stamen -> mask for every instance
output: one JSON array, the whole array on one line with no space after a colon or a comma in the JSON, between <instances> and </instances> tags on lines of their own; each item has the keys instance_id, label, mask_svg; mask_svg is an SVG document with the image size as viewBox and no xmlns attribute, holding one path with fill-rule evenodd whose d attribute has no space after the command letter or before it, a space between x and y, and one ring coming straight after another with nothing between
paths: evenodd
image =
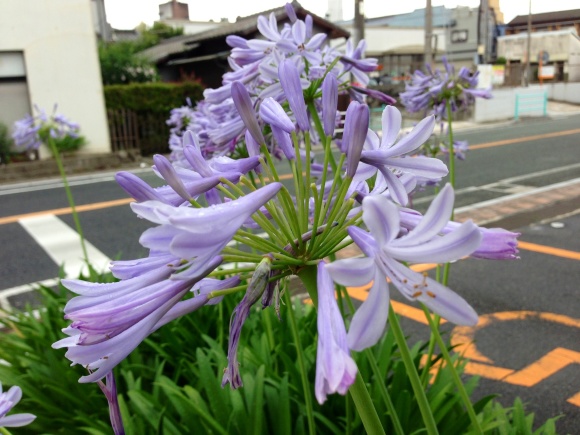
<instances>
[{"instance_id":1,"label":"stamen","mask_svg":"<svg viewBox=\"0 0 580 435\"><path fill-rule=\"evenodd\" d=\"M434 298L436 298L436 296L433 292L429 291L426 291L426 293L429 297Z\"/></svg>"},{"instance_id":2,"label":"stamen","mask_svg":"<svg viewBox=\"0 0 580 435\"><path fill-rule=\"evenodd\" d=\"M412 294L413 299L414 298L416 298L422 295L423 292L422 291L418 291Z\"/></svg>"}]
</instances>

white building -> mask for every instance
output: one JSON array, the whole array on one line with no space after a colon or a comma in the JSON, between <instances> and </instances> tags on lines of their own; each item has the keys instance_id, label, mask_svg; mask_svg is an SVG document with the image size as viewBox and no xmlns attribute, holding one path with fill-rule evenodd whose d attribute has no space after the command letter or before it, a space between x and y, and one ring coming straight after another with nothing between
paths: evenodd
<instances>
[{"instance_id":1,"label":"white building","mask_svg":"<svg viewBox=\"0 0 580 435\"><path fill-rule=\"evenodd\" d=\"M111 151L93 20L91 14L91 2L84 0L0 0L0 122L10 126L18 119L31 112L34 104L49 111L58 103L58 112L81 125L81 133L88 139L88 145L82 148L81 153L103 153ZM41 150L41 157L49 157L49 150Z\"/></svg>"}]
</instances>

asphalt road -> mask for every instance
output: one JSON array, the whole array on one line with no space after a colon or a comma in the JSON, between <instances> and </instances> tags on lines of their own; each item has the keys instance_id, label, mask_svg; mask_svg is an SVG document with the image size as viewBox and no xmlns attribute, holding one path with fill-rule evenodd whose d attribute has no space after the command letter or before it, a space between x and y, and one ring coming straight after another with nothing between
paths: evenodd
<instances>
[{"instance_id":1,"label":"asphalt road","mask_svg":"<svg viewBox=\"0 0 580 435\"><path fill-rule=\"evenodd\" d=\"M488 360L474 360L468 371L482 375L480 394L500 393L506 405L512 404L514 396L521 396L540 421L557 414L566 413L557 425L561 433L580 433L580 304L577 293L580 274L580 248L580 215L560 219L564 228L555 228L546 222L521 228L522 240L572 253L572 257L522 250L521 260L506 262L467 260L453 265L450 286L463 295L483 317L492 319L486 327L469 331L478 349ZM515 124L487 126L477 130L456 132L456 138L468 140L472 148L466 161L458 163L456 205L461 207L518 192L532 192L537 188L580 178L580 115L555 119L529 119ZM58 181L44 181L16 186L0 186L0 281L0 303L21 307L27 302L34 302L34 293L28 292L30 284L41 280L50 285L58 274L60 261L66 261L70 270L82 263L79 258L76 234L64 193ZM104 267L110 258L129 259L146 255L146 251L138 243L138 237L150 224L136 218L127 204L126 195L114 182L110 173L88 177L76 177L70 181L76 202L82 209L80 219L92 253ZM419 321L404 318L405 331L414 338L426 338L426 328ZM429 191L415 198L415 204L424 210L432 196ZM145 180L155 182L155 176L148 172L139 172ZM525 312L554 314L562 317L548 318L537 314L527 316ZM533 385L522 385L521 377L534 381ZM493 313L511 313L493 317Z\"/></svg>"}]
</instances>

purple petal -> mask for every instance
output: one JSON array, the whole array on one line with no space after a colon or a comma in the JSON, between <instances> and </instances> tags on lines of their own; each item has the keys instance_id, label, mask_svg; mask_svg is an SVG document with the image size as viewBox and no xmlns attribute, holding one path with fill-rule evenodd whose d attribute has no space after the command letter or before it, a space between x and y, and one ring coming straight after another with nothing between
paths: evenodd
<instances>
[{"instance_id":1,"label":"purple petal","mask_svg":"<svg viewBox=\"0 0 580 435\"><path fill-rule=\"evenodd\" d=\"M266 98L261 104L259 109L262 120L267 123L277 127L288 133L295 131L295 126L279 103L272 98Z\"/></svg>"},{"instance_id":2,"label":"purple petal","mask_svg":"<svg viewBox=\"0 0 580 435\"><path fill-rule=\"evenodd\" d=\"M322 84L322 112L324 131L327 136L333 136L336 123L336 118L338 99L338 85L336 76L332 73L328 73L325 78Z\"/></svg>"},{"instance_id":3,"label":"purple petal","mask_svg":"<svg viewBox=\"0 0 580 435\"><path fill-rule=\"evenodd\" d=\"M367 298L356 311L350 325L347 337L349 348L356 351L361 351L376 344L384 334L389 311L389 290L385 275L381 271L376 270L374 281Z\"/></svg>"},{"instance_id":4,"label":"purple petal","mask_svg":"<svg viewBox=\"0 0 580 435\"><path fill-rule=\"evenodd\" d=\"M383 110L382 117L382 130L383 134L382 143L388 147L392 146L397 138L400 132L402 121L402 117L400 111L396 107L392 106L388 106Z\"/></svg>"},{"instance_id":5,"label":"purple petal","mask_svg":"<svg viewBox=\"0 0 580 435\"><path fill-rule=\"evenodd\" d=\"M307 110L300 81L299 71L293 61L289 59L284 59L279 66L279 78L286 97L299 126L302 131L308 131L310 128L310 123L308 117Z\"/></svg>"},{"instance_id":6,"label":"purple petal","mask_svg":"<svg viewBox=\"0 0 580 435\"><path fill-rule=\"evenodd\" d=\"M231 91L232 99L244 123L256 141L261 144L265 144L265 140L263 136L261 127L259 126L255 111L250 97L248 92L244 85L238 81L232 82Z\"/></svg>"},{"instance_id":7,"label":"purple petal","mask_svg":"<svg viewBox=\"0 0 580 435\"><path fill-rule=\"evenodd\" d=\"M379 246L384 246L396 238L400 229L399 221L400 223L399 215L397 207L384 197L380 196L368 196L364 198L362 205L363 211L363 220L369 230Z\"/></svg>"},{"instance_id":8,"label":"purple petal","mask_svg":"<svg viewBox=\"0 0 580 435\"><path fill-rule=\"evenodd\" d=\"M428 116L418 123L409 134L403 136L399 142L388 149L385 155L387 157L400 156L414 151L427 141L431 135L435 126L435 116ZM385 140L382 142L386 144Z\"/></svg>"},{"instance_id":9,"label":"purple petal","mask_svg":"<svg viewBox=\"0 0 580 435\"><path fill-rule=\"evenodd\" d=\"M374 258L365 257L363 258L353 258L338 260L326 265L326 269L334 281L345 286L362 286L369 283L374 278L376 268Z\"/></svg>"},{"instance_id":10,"label":"purple petal","mask_svg":"<svg viewBox=\"0 0 580 435\"><path fill-rule=\"evenodd\" d=\"M20 414L16 414L0 418L0 427L20 427L25 426L29 424L36 419L35 415L27 413L22 413Z\"/></svg>"}]
</instances>

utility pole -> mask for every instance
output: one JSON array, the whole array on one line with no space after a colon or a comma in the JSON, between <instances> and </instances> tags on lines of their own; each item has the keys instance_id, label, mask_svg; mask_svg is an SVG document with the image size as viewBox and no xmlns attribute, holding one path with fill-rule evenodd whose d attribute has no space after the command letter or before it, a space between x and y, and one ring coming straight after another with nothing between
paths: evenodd
<instances>
[{"instance_id":1,"label":"utility pole","mask_svg":"<svg viewBox=\"0 0 580 435\"><path fill-rule=\"evenodd\" d=\"M524 77L525 78L524 83L526 87L529 86L531 79L530 61L531 53L531 44L532 22L532 2L533 1L529 0L529 10L527 26L527 44L526 63Z\"/></svg>"},{"instance_id":2,"label":"utility pole","mask_svg":"<svg viewBox=\"0 0 580 435\"><path fill-rule=\"evenodd\" d=\"M364 9L364 0L355 0L355 13L354 18L355 30L354 39L355 47L364 37L365 24Z\"/></svg>"},{"instance_id":3,"label":"utility pole","mask_svg":"<svg viewBox=\"0 0 580 435\"><path fill-rule=\"evenodd\" d=\"M430 64L433 62L432 41L432 36L433 32L432 27L432 7L431 0L426 0L425 17L425 41L424 48L425 64Z\"/></svg>"}]
</instances>

